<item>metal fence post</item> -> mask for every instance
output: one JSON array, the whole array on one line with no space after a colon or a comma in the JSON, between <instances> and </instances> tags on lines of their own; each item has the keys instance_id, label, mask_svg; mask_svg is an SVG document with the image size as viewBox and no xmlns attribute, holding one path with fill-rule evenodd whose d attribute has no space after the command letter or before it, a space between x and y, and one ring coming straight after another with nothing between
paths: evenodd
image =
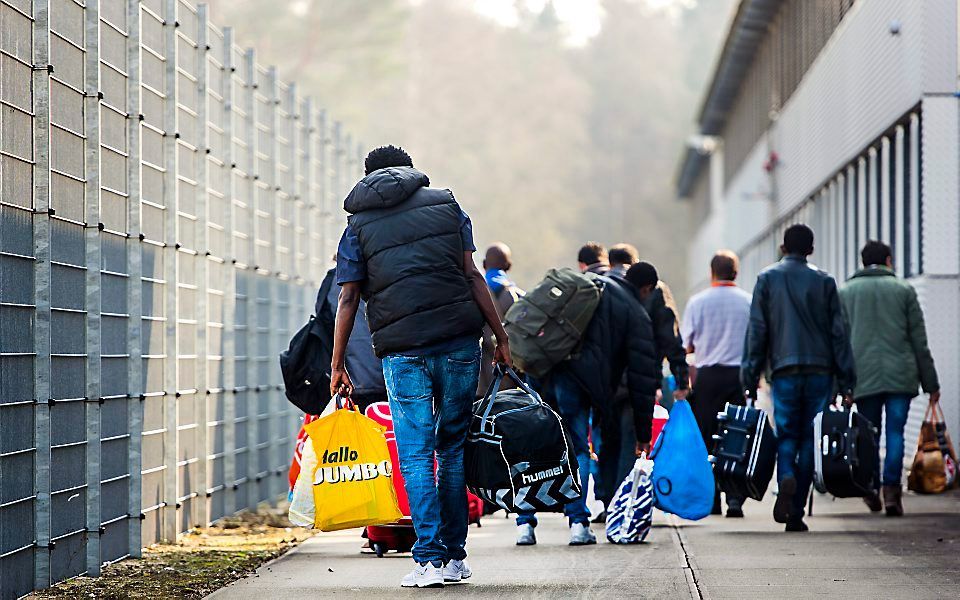
<instances>
[{"instance_id":1,"label":"metal fence post","mask_svg":"<svg viewBox=\"0 0 960 600\"><path fill-rule=\"evenodd\" d=\"M196 366L196 388L197 424L198 480L192 484L197 494L196 509L193 514L193 524L205 527L210 521L210 487L209 459L210 453L208 436L209 410L209 395L207 353L209 262L210 251L208 205L208 161L207 156L210 152L210 139L208 121L208 74L207 55L210 50L208 23L208 6L200 3L197 8L198 35L197 70L197 189L196 193L197 265Z\"/></svg>"},{"instance_id":2,"label":"metal fence post","mask_svg":"<svg viewBox=\"0 0 960 600\"><path fill-rule=\"evenodd\" d=\"M165 42L164 84L163 153L165 171L163 175L164 225L163 239L164 281L163 305L165 318L163 332L164 341L163 408L164 437L163 456L164 471L162 521L160 538L164 541L175 542L177 533L178 477L177 455L178 449L177 429L178 423L178 405L177 401L178 377L177 286L178 272L176 244L178 196L177 187L178 160L177 151L178 126L177 121L177 46L176 23L177 0L165 0L163 29Z\"/></svg>"},{"instance_id":3,"label":"metal fence post","mask_svg":"<svg viewBox=\"0 0 960 600\"><path fill-rule=\"evenodd\" d=\"M139 0L127 0L126 10L128 35L126 54L127 86L127 175L127 229L129 233L127 247L127 266L128 278L127 293L128 313L127 336L128 368L128 418L130 438L128 454L130 476L128 492L129 522L128 540L130 556L137 557L141 556L142 538L142 446L144 394L142 360L142 309L141 206L141 94L140 43L141 13Z\"/></svg>"},{"instance_id":4,"label":"metal fence post","mask_svg":"<svg viewBox=\"0 0 960 600\"><path fill-rule=\"evenodd\" d=\"M34 392L37 403L34 423L36 453L34 467L34 478L36 495L34 521L36 531L35 572L35 584L38 589L50 586L50 537L51 533L50 498L51 483L50 478L51 445L50 438L50 356L51 284L50 209L50 62L49 0L36 0L34 4L33 47L34 143L33 234L35 264L34 271L34 293L36 308L34 333L36 357L34 368Z\"/></svg>"},{"instance_id":5,"label":"metal fence post","mask_svg":"<svg viewBox=\"0 0 960 600\"><path fill-rule=\"evenodd\" d=\"M329 226L328 221L330 217L327 200L327 196L331 187L331 179L332 167L330 161L332 140L325 110L321 109L317 117L316 149L316 192L311 198L311 202L316 218L311 249L313 255L313 266L319 271L319 265L324 264L330 256L327 252L328 243L327 239Z\"/></svg>"},{"instance_id":6,"label":"metal fence post","mask_svg":"<svg viewBox=\"0 0 960 600\"><path fill-rule=\"evenodd\" d=\"M102 394L101 386L101 232L104 226L100 214L100 67L99 2L88 2L85 9L85 72L84 103L86 139L85 147L84 228L86 268L85 281L86 338L85 342L86 362L85 370L86 426L86 531L86 569L89 576L99 576L101 557L101 419Z\"/></svg>"},{"instance_id":7,"label":"metal fence post","mask_svg":"<svg viewBox=\"0 0 960 600\"><path fill-rule=\"evenodd\" d=\"M255 213L256 207L256 188L259 177L257 170L257 138L255 106L256 72L255 54L253 49L247 49L244 54L245 88L244 108L246 112L248 124L246 140L249 159L247 178L249 182L247 201L250 220L250 237L251 241L250 262L247 269L242 275L246 280L246 352L247 380L244 392L247 420L247 479L248 495L246 508L255 509L258 503L259 485L258 486L259 460L257 444L259 439L258 398L253 383L257 381L255 365L257 334L256 302L257 290L256 242L260 227Z\"/></svg>"},{"instance_id":8,"label":"metal fence post","mask_svg":"<svg viewBox=\"0 0 960 600\"><path fill-rule=\"evenodd\" d=\"M224 227L226 231L225 242L225 264L223 326L223 345L222 356L223 366L222 401L224 405L224 482L225 488L224 511L237 511L236 490L237 471L236 464L236 433L237 403L235 370L237 356L235 340L236 332L236 243L234 219L236 190L235 177L236 155L234 138L237 134L233 106L235 101L234 88L237 66L233 58L233 30L226 27L223 32L224 97L224 155L226 178Z\"/></svg>"}]
</instances>

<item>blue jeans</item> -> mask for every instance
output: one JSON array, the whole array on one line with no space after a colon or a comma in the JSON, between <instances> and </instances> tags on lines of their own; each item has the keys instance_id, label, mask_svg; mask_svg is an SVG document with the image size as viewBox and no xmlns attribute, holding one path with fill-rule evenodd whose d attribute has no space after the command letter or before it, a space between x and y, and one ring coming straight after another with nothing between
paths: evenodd
<instances>
[{"instance_id":1,"label":"blue jeans","mask_svg":"<svg viewBox=\"0 0 960 600\"><path fill-rule=\"evenodd\" d=\"M877 470L875 474L875 484L878 489L881 484L885 486L900 486L902 477L904 454L904 429L908 418L911 396L904 394L882 394L860 398L856 400L857 409L876 427L876 436L878 451ZM886 441L886 450L881 477L879 458L879 441L882 417L885 413L886 421L885 437Z\"/></svg>"},{"instance_id":2,"label":"blue jeans","mask_svg":"<svg viewBox=\"0 0 960 600\"><path fill-rule=\"evenodd\" d=\"M388 356L383 359L384 373L397 444L401 472L404 478L417 540L412 551L414 560L421 563L464 559L468 520L468 512L464 471L463 449L478 381L480 362L480 346L472 344L451 352L425 356ZM436 478L434 472L435 455L437 467Z\"/></svg>"},{"instance_id":3,"label":"blue jeans","mask_svg":"<svg viewBox=\"0 0 960 600\"><path fill-rule=\"evenodd\" d=\"M797 375L773 376L772 390L778 449L777 462L778 483L789 477L795 477L797 489L793 502L792 515L798 518L802 517L813 478L814 460L813 418L826 408L833 394L833 378L826 374L803 374Z\"/></svg>"},{"instance_id":4,"label":"blue jeans","mask_svg":"<svg viewBox=\"0 0 960 600\"><path fill-rule=\"evenodd\" d=\"M585 498L591 470L591 462L589 452L588 433L590 426L590 414L591 410L589 399L572 377L562 371L554 374L548 381L557 404L558 411L569 431L573 448L578 464L580 481L582 489L580 498L564 505L564 513L568 518L570 524L577 523L589 524L590 513L587 508ZM534 512L519 512L517 519L517 525L530 523L536 526L536 518Z\"/></svg>"}]
</instances>

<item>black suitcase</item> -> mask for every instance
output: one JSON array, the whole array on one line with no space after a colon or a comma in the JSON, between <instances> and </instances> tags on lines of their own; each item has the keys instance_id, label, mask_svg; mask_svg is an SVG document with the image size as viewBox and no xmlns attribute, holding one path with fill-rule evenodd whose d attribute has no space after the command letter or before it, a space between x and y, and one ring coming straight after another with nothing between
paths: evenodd
<instances>
[{"instance_id":1,"label":"black suitcase","mask_svg":"<svg viewBox=\"0 0 960 600\"><path fill-rule=\"evenodd\" d=\"M714 452L710 459L721 491L732 496L762 500L774 472L777 452L776 439L767 417L766 411L752 406L740 406L727 403L724 411L717 414L718 434L714 435Z\"/></svg>"},{"instance_id":2,"label":"black suitcase","mask_svg":"<svg viewBox=\"0 0 960 600\"><path fill-rule=\"evenodd\" d=\"M874 425L858 412L832 405L814 418L814 461L815 469L814 484L816 489L822 493L829 493L838 498L867 496L875 493L874 480L878 459Z\"/></svg>"}]
</instances>

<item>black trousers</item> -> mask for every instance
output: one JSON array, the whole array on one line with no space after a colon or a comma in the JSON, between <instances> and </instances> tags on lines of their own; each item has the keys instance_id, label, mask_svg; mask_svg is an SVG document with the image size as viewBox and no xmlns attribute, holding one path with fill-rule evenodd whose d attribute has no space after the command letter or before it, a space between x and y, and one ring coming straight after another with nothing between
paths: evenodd
<instances>
[{"instance_id":1,"label":"black trousers","mask_svg":"<svg viewBox=\"0 0 960 600\"><path fill-rule=\"evenodd\" d=\"M698 368L691 401L691 405L702 436L708 450L712 453L714 445L712 437L718 430L717 414L724 410L726 403L741 405L745 403L740 381L740 368L733 366L706 366ZM717 500L719 504L719 490ZM732 498L728 497L728 504Z\"/></svg>"}]
</instances>

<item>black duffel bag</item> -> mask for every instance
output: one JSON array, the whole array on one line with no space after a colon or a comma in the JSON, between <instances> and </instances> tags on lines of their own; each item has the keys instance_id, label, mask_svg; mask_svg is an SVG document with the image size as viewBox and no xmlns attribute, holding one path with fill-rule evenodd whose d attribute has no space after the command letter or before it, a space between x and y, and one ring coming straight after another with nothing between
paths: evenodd
<instances>
[{"instance_id":1,"label":"black duffel bag","mask_svg":"<svg viewBox=\"0 0 960 600\"><path fill-rule=\"evenodd\" d=\"M573 455L570 437L560 417L511 369L497 366L494 378L484 398L475 403L465 447L465 473L468 488L485 501L510 511L562 512L564 505L580 497L581 489L576 459ZM496 392L505 374L513 379L519 388Z\"/></svg>"}]
</instances>

